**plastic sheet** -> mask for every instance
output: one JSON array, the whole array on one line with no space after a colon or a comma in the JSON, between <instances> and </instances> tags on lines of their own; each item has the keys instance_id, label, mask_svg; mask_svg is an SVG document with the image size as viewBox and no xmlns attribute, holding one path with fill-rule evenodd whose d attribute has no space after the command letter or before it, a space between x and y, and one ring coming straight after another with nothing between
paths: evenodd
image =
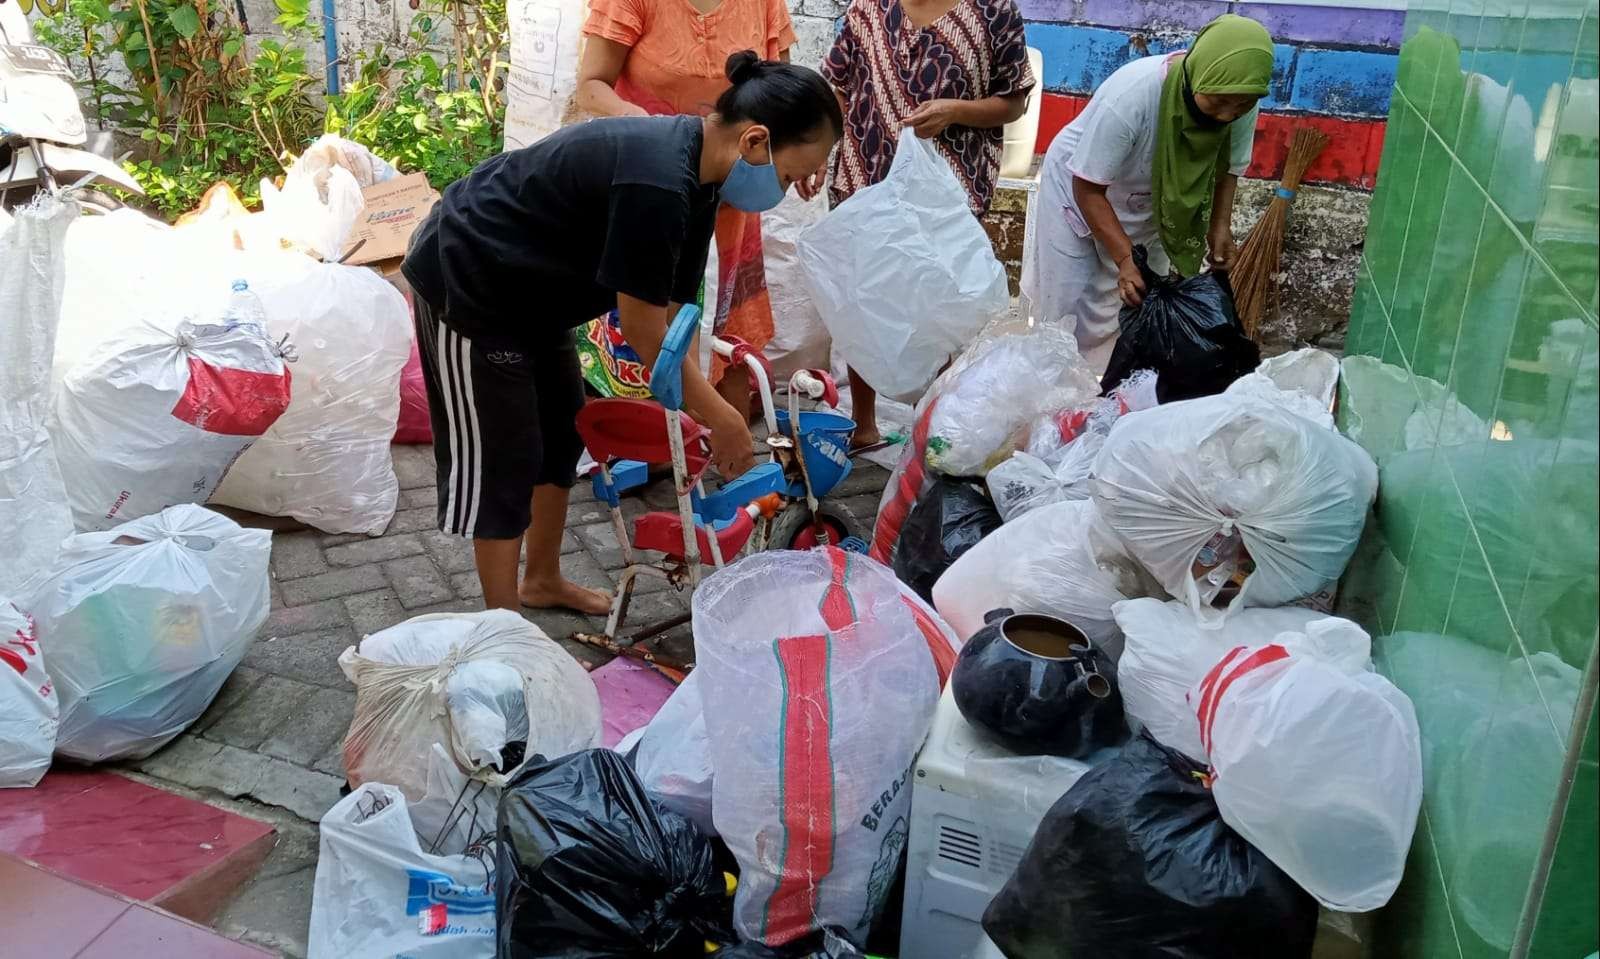
<instances>
[{"instance_id":1,"label":"plastic sheet","mask_svg":"<svg viewBox=\"0 0 1600 959\"><path fill-rule=\"evenodd\" d=\"M1135 732L1145 730L1160 743L1198 761L1204 758L1197 719L1186 694L1234 646L1268 644L1284 632L1302 632L1307 624L1324 616L1315 610L1293 607L1240 610L1219 630L1202 629L1191 610L1183 602L1143 598L1117 603L1112 612L1124 636L1124 649L1118 664L1118 677L1128 723Z\"/></svg>"},{"instance_id":2,"label":"plastic sheet","mask_svg":"<svg viewBox=\"0 0 1600 959\"><path fill-rule=\"evenodd\" d=\"M44 195L17 211L0 237L0 542L5 543L6 561L0 564L0 595L16 595L55 560L61 543L74 530L67 498L47 428L50 394L50 375L60 319L66 270L65 239L69 224L79 216L77 204Z\"/></svg>"},{"instance_id":3,"label":"plastic sheet","mask_svg":"<svg viewBox=\"0 0 1600 959\"><path fill-rule=\"evenodd\" d=\"M1220 393L1241 376L1256 368L1260 360L1258 346L1246 335L1235 310L1233 295L1226 273L1213 271L1173 281L1157 275L1149 268L1144 247L1135 247L1134 256L1147 288L1139 307L1123 306L1119 317L1120 333L1101 382L1108 390L1138 370L1150 369L1158 373L1157 390L1162 404Z\"/></svg>"},{"instance_id":4,"label":"plastic sheet","mask_svg":"<svg viewBox=\"0 0 1600 959\"><path fill-rule=\"evenodd\" d=\"M179 505L104 532L82 533L67 540L52 572L24 603L36 620L62 709L56 752L86 762L146 757L183 731L203 713L241 659L269 611L270 532L242 528L226 518L196 505Z\"/></svg>"},{"instance_id":5,"label":"plastic sheet","mask_svg":"<svg viewBox=\"0 0 1600 959\"><path fill-rule=\"evenodd\" d=\"M495 867L489 851L443 856L427 854L420 846L402 791L392 786L371 782L354 790L325 814L321 822L308 940L308 959L390 959L399 955L419 959L491 959L495 954Z\"/></svg>"},{"instance_id":6,"label":"plastic sheet","mask_svg":"<svg viewBox=\"0 0 1600 959\"><path fill-rule=\"evenodd\" d=\"M1211 789L1226 822L1330 910L1366 912L1386 904L1401 881L1420 806L1423 787L1419 729L1411 700L1388 680L1370 670L1368 636L1353 624L1336 618L1308 623L1303 641L1235 648L1224 656L1189 693L1211 769Z\"/></svg>"},{"instance_id":7,"label":"plastic sheet","mask_svg":"<svg viewBox=\"0 0 1600 959\"><path fill-rule=\"evenodd\" d=\"M771 552L753 555L708 577L693 599L698 679L716 774L713 789L715 825L742 868L735 908L735 927L741 938L780 947L828 926L838 926L860 945L891 891L908 836L909 769L928 728L941 687L927 637L890 571L870 560L832 548L805 552Z\"/></svg>"},{"instance_id":8,"label":"plastic sheet","mask_svg":"<svg viewBox=\"0 0 1600 959\"><path fill-rule=\"evenodd\" d=\"M510 959L629 959L644 955L699 959L709 938L725 939L728 907L724 877L715 864L711 844L687 819L656 807L624 760L609 750L595 748L556 761L531 763L506 789L501 799L496 896L500 956Z\"/></svg>"},{"instance_id":9,"label":"plastic sheet","mask_svg":"<svg viewBox=\"0 0 1600 959\"><path fill-rule=\"evenodd\" d=\"M591 678L574 659L536 626L509 610L488 610L480 613L422 615L370 636L341 653L338 664L356 688L355 714L343 746L345 769L352 786L375 781L397 786L415 803L426 795L428 751L432 743L446 744L458 769L492 786L502 786L512 770L499 770L506 742L525 738L527 755L559 756L598 745L601 737L600 703ZM512 680L521 675L520 698Z\"/></svg>"},{"instance_id":10,"label":"plastic sheet","mask_svg":"<svg viewBox=\"0 0 1600 959\"><path fill-rule=\"evenodd\" d=\"M1031 512L1024 522L1005 524L961 557L939 580L933 590L935 607L961 637L970 637L983 627L986 614L1003 607L1018 613L1043 613L1067 620L1114 657L1120 654L1121 642L1111 607L1119 601L1159 591L1123 551L1113 535L1102 527L1094 504L1089 501L1065 501Z\"/></svg>"},{"instance_id":11,"label":"plastic sheet","mask_svg":"<svg viewBox=\"0 0 1600 959\"><path fill-rule=\"evenodd\" d=\"M1185 959L1236 959L1247 956L1308 957L1316 933L1317 905L1294 882L1226 824L1191 761L1141 736L1112 758L1088 770L1046 815L1018 868L984 913L984 930L1009 959L1054 959L1063 955Z\"/></svg>"},{"instance_id":12,"label":"plastic sheet","mask_svg":"<svg viewBox=\"0 0 1600 959\"><path fill-rule=\"evenodd\" d=\"M933 588L941 575L958 559L1001 525L1000 515L982 487L969 482L942 477L933 481L911 512L894 553L895 574L923 599L931 601Z\"/></svg>"},{"instance_id":13,"label":"plastic sheet","mask_svg":"<svg viewBox=\"0 0 1600 959\"><path fill-rule=\"evenodd\" d=\"M412 324L402 295L371 269L309 263L302 273L251 279L250 287L263 301L272 338L287 336L298 349L291 404L274 425L233 465L212 501L273 516L288 516L331 533L381 534L393 516L399 492L389 448L398 424L401 373L413 346Z\"/></svg>"},{"instance_id":14,"label":"plastic sheet","mask_svg":"<svg viewBox=\"0 0 1600 959\"><path fill-rule=\"evenodd\" d=\"M52 682L45 670L34 619L0 596L0 788L35 786L48 769L56 741L59 713L57 696Z\"/></svg>"},{"instance_id":15,"label":"plastic sheet","mask_svg":"<svg viewBox=\"0 0 1600 959\"><path fill-rule=\"evenodd\" d=\"M148 323L113 338L67 375L55 400L53 429L77 527L86 530L103 529L183 503L204 503L242 452L280 417L290 403L291 377L280 346L256 323L229 323L225 317L211 323L179 322L173 332Z\"/></svg>"},{"instance_id":16,"label":"plastic sheet","mask_svg":"<svg viewBox=\"0 0 1600 959\"><path fill-rule=\"evenodd\" d=\"M965 190L931 143L902 130L889 173L882 181L860 191L801 235L797 248L817 307L838 351L878 393L907 402L915 401L950 357L964 348L988 322L1004 315L1010 307L1008 282L988 237L970 211Z\"/></svg>"},{"instance_id":17,"label":"plastic sheet","mask_svg":"<svg viewBox=\"0 0 1600 959\"><path fill-rule=\"evenodd\" d=\"M1217 627L1228 611L1250 605L1279 606L1320 591L1339 578L1355 548L1377 489L1377 470L1371 458L1356 444L1280 407L1255 398L1223 395L1160 406L1124 417L1109 437L1093 468L1092 491L1101 514L1134 558L1140 561L1170 595L1188 602L1204 626ZM1222 613L1208 606L1229 577L1248 559L1255 565Z\"/></svg>"},{"instance_id":18,"label":"plastic sheet","mask_svg":"<svg viewBox=\"0 0 1600 959\"><path fill-rule=\"evenodd\" d=\"M630 756L633 767L652 796L665 807L690 819L707 835L716 835L713 813L713 787L714 775L704 707L699 693L700 673L698 669L687 676L648 724L619 743L618 752Z\"/></svg>"}]
</instances>

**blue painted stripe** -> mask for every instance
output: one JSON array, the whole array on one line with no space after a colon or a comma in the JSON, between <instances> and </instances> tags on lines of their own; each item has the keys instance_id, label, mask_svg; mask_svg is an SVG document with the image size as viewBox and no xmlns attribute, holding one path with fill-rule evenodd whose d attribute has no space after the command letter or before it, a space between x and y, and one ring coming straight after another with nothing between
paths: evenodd
<instances>
[{"instance_id":1,"label":"blue painted stripe","mask_svg":"<svg viewBox=\"0 0 1600 959\"><path fill-rule=\"evenodd\" d=\"M1383 52L1332 50L1275 43L1273 76L1268 95L1261 102L1262 109L1356 116L1387 116L1388 94L1394 82L1397 56ZM1043 85L1050 92L1089 95L1117 69L1142 55L1162 55L1186 44L1143 33L1146 42L1142 49L1134 47L1131 32L1109 28L1051 23L1027 23L1027 41L1044 55Z\"/></svg>"},{"instance_id":2,"label":"blue painted stripe","mask_svg":"<svg viewBox=\"0 0 1600 959\"><path fill-rule=\"evenodd\" d=\"M1311 112L1345 115L1387 116L1389 95L1395 81L1397 57L1389 53L1301 48L1296 56L1292 90L1288 103L1289 108Z\"/></svg>"}]
</instances>

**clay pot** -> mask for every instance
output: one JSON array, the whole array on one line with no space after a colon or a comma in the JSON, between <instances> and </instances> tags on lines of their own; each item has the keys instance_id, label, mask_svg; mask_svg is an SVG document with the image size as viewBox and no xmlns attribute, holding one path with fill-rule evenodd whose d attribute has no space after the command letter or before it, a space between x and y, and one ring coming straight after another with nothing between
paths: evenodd
<instances>
[{"instance_id":1,"label":"clay pot","mask_svg":"<svg viewBox=\"0 0 1600 959\"><path fill-rule=\"evenodd\" d=\"M1112 663L1078 628L1056 617L1032 614L1016 615L1004 609L988 613L985 627L968 640L960 653L951 680L955 702L964 718L1019 754L1080 758L1125 739L1122 699L1114 683Z\"/></svg>"}]
</instances>

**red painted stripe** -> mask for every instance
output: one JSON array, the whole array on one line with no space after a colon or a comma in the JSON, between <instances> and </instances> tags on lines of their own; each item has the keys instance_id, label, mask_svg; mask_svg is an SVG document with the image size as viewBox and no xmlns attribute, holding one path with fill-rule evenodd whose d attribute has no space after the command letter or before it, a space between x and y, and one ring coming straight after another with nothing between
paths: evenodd
<instances>
[{"instance_id":1,"label":"red painted stripe","mask_svg":"<svg viewBox=\"0 0 1600 959\"><path fill-rule=\"evenodd\" d=\"M921 485L926 474L925 455L931 427L931 415L938 400L932 400L914 427L910 442L912 455L899 479L894 497L882 507L875 525L869 556L887 566L902 528L921 490Z\"/></svg>"},{"instance_id":2,"label":"red painted stripe","mask_svg":"<svg viewBox=\"0 0 1600 959\"><path fill-rule=\"evenodd\" d=\"M1371 189L1376 181L1386 122L1378 119L1360 120L1323 116L1262 113L1259 120L1251 164L1246 173L1247 177L1275 179L1280 177L1294 130L1303 126L1313 127L1329 135L1331 142L1307 173L1306 182L1335 184ZM1081 95L1046 93L1041 104L1040 125L1036 151L1042 155L1059 131L1082 112L1089 98Z\"/></svg>"},{"instance_id":3,"label":"red painted stripe","mask_svg":"<svg viewBox=\"0 0 1600 959\"><path fill-rule=\"evenodd\" d=\"M770 946L781 946L809 934L817 907L816 891L833 866L834 808L831 750L831 709L828 696L829 639L825 636L780 637L774 644L785 686L782 738L782 779L780 787L780 810L785 832L777 885L767 903L762 941Z\"/></svg>"},{"instance_id":4,"label":"red painted stripe","mask_svg":"<svg viewBox=\"0 0 1600 959\"><path fill-rule=\"evenodd\" d=\"M1244 647L1235 648L1207 677L1202 703L1197 715L1201 728L1202 746L1209 755L1212 748L1214 723L1221 700L1230 686L1244 675L1269 664L1288 658L1290 653L1282 646L1274 644L1262 647L1238 662L1236 666L1222 675L1227 665Z\"/></svg>"}]
</instances>

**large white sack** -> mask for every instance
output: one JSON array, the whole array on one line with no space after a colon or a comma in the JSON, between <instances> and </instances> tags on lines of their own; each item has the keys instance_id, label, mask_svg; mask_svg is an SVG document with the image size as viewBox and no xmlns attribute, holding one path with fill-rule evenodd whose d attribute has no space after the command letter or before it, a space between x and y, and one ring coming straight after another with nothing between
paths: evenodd
<instances>
[{"instance_id":1,"label":"large white sack","mask_svg":"<svg viewBox=\"0 0 1600 959\"><path fill-rule=\"evenodd\" d=\"M210 323L181 320L172 331L150 323L116 334L68 374L55 397L53 431L76 525L83 530L101 530L182 503L205 503L238 455L279 418L290 401L290 375L283 356L287 348L270 339L257 322L231 322L225 315Z\"/></svg>"},{"instance_id":2,"label":"large white sack","mask_svg":"<svg viewBox=\"0 0 1600 959\"><path fill-rule=\"evenodd\" d=\"M72 519L47 427L50 376L67 267L64 250L67 228L80 212L77 204L43 195L16 213L0 237L0 544L4 544L5 558L0 563L0 594L16 594L54 561L62 541L72 532Z\"/></svg>"},{"instance_id":3,"label":"large white sack","mask_svg":"<svg viewBox=\"0 0 1600 959\"><path fill-rule=\"evenodd\" d=\"M986 614L999 608L1019 613L1042 613L1062 618L1082 630L1094 644L1116 655L1120 636L1111 607L1127 599L1158 592L1099 521L1094 503L1084 500L1059 502L1033 511L1022 521L1003 525L957 559L936 583L932 594L937 611L962 638L969 638L984 626Z\"/></svg>"},{"instance_id":4,"label":"large white sack","mask_svg":"<svg viewBox=\"0 0 1600 959\"><path fill-rule=\"evenodd\" d=\"M964 188L931 143L906 130L901 133L890 170L883 180L859 191L799 237L799 254L817 307L839 354L878 392L904 402L915 402L950 358L964 348L990 322L1010 310L1009 282L981 225L971 213Z\"/></svg>"},{"instance_id":5,"label":"large white sack","mask_svg":"<svg viewBox=\"0 0 1600 959\"><path fill-rule=\"evenodd\" d=\"M470 855L433 856L422 851L402 790L386 784L370 783L358 787L332 807L321 820L308 940L309 959L391 959L402 956L424 959L489 959L495 955L496 928L493 850Z\"/></svg>"},{"instance_id":6,"label":"large white sack","mask_svg":"<svg viewBox=\"0 0 1600 959\"><path fill-rule=\"evenodd\" d=\"M1411 700L1387 679L1371 670L1369 637L1348 620L1325 619L1309 624L1302 641L1232 649L1191 690L1189 701L1197 716L1213 794L1224 820L1329 910L1363 913L1386 905L1402 878L1420 807L1423 785L1420 732Z\"/></svg>"},{"instance_id":7,"label":"large white sack","mask_svg":"<svg viewBox=\"0 0 1600 959\"><path fill-rule=\"evenodd\" d=\"M1265 645L1275 641L1280 634L1302 632L1308 623L1325 617L1322 613L1301 607L1247 608L1232 616L1220 630L1203 630L1184 602L1141 598L1117 603L1112 611L1125 639L1117 675L1128 725L1136 733L1144 728L1162 744L1197 760L1204 756L1194 710L1187 702L1188 691L1233 647Z\"/></svg>"},{"instance_id":8,"label":"large white sack","mask_svg":"<svg viewBox=\"0 0 1600 959\"><path fill-rule=\"evenodd\" d=\"M1283 605L1323 589L1340 577L1361 533L1377 487L1377 469L1367 452L1337 433L1258 398L1225 394L1164 405L1125 416L1111 433L1093 467L1092 494L1107 525L1119 535L1129 554L1141 562L1172 597L1186 600L1204 625L1216 627L1227 613L1209 607L1227 576L1195 578L1201 550L1241 542L1255 566L1227 608ZM1231 554L1214 569L1230 574Z\"/></svg>"},{"instance_id":9,"label":"large white sack","mask_svg":"<svg viewBox=\"0 0 1600 959\"><path fill-rule=\"evenodd\" d=\"M57 697L52 680L45 670L34 619L0 596L0 788L31 787L40 780L48 769L56 740L59 712Z\"/></svg>"},{"instance_id":10,"label":"large white sack","mask_svg":"<svg viewBox=\"0 0 1600 959\"><path fill-rule=\"evenodd\" d=\"M338 664L357 690L355 713L342 750L349 783L384 782L401 788L411 802L421 802L428 791L430 746L436 742L446 746L459 771L498 789L516 769L498 770L506 742L526 739L525 758L541 755L551 759L601 744L602 732L599 697L591 677L563 648L514 611L496 609L479 612L421 615L369 636L340 655Z\"/></svg>"},{"instance_id":11,"label":"large white sack","mask_svg":"<svg viewBox=\"0 0 1600 959\"><path fill-rule=\"evenodd\" d=\"M313 263L299 274L251 278L251 289L261 297L273 338L288 336L298 352L290 408L234 465L211 500L216 503L296 519L327 532L381 534L393 516L399 492L389 448L399 417L401 373L409 357L414 333L403 295L372 269Z\"/></svg>"},{"instance_id":12,"label":"large white sack","mask_svg":"<svg viewBox=\"0 0 1600 959\"><path fill-rule=\"evenodd\" d=\"M843 929L859 944L886 902L909 834L910 767L929 727L939 692L939 678L926 634L890 570L874 561L836 549L759 553L715 573L694 593L693 606L698 683L712 751L714 824L742 867L733 918L740 938L778 946L830 925Z\"/></svg>"},{"instance_id":13,"label":"large white sack","mask_svg":"<svg viewBox=\"0 0 1600 959\"><path fill-rule=\"evenodd\" d=\"M242 658L269 611L270 532L245 528L201 506L179 505L106 531L78 534L67 540L52 572L28 600L62 707L57 753L87 762L147 756L183 731L201 715Z\"/></svg>"},{"instance_id":14,"label":"large white sack","mask_svg":"<svg viewBox=\"0 0 1600 959\"><path fill-rule=\"evenodd\" d=\"M809 202L801 199L796 192L790 190L776 208L761 215L761 237L767 287L773 318L773 337L762 350L771 367L774 384L786 384L794 372L803 369L828 369L830 365L831 339L814 302L798 253L798 239L801 232L820 220L827 211L826 201L818 197Z\"/></svg>"}]
</instances>

